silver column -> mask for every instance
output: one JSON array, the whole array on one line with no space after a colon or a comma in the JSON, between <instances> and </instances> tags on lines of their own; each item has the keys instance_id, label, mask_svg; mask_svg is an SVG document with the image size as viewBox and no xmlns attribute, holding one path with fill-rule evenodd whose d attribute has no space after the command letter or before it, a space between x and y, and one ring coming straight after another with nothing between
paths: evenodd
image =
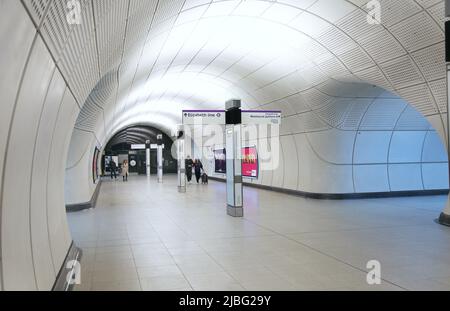
<instances>
[{"instance_id":1,"label":"silver column","mask_svg":"<svg viewBox=\"0 0 450 311\"><path fill-rule=\"evenodd\" d=\"M163 182L163 149L162 138L163 138L162 134L158 134L157 137L157 174L158 182L161 183Z\"/></svg>"},{"instance_id":2,"label":"silver column","mask_svg":"<svg viewBox=\"0 0 450 311\"><path fill-rule=\"evenodd\" d=\"M439 217L439 223L444 224L442 225L450 226L450 194L445 208L442 212ZM450 97L450 88L449 84L450 78L450 64L447 64L447 111L450 111L450 101L448 100ZM448 157L450 160L450 134L448 129L447 132L447 149L449 157ZM447 128L450 129L450 117L448 113L447 116ZM450 175L450 170L449 172L449 177Z\"/></svg>"},{"instance_id":3,"label":"silver column","mask_svg":"<svg viewBox=\"0 0 450 311\"><path fill-rule=\"evenodd\" d=\"M227 214L234 217L243 217L243 197L242 174L241 151L241 110L240 112L241 102L238 100L231 100L226 103L226 136L226 178L227 200Z\"/></svg>"},{"instance_id":4,"label":"silver column","mask_svg":"<svg viewBox=\"0 0 450 311\"><path fill-rule=\"evenodd\" d=\"M178 169L178 190L181 194L186 192L186 187L185 166L185 147L184 134L183 127L180 127L177 133L177 147Z\"/></svg>"},{"instance_id":5,"label":"silver column","mask_svg":"<svg viewBox=\"0 0 450 311\"><path fill-rule=\"evenodd\" d=\"M146 142L146 174L149 178L151 174L150 165L150 142L148 139Z\"/></svg>"},{"instance_id":6,"label":"silver column","mask_svg":"<svg viewBox=\"0 0 450 311\"><path fill-rule=\"evenodd\" d=\"M450 114L450 84L449 86L450 80L450 61L449 57L450 51L450 32L449 34L450 28L450 21L445 22L446 42L446 52L445 50L447 66L446 64L447 76L447 133L446 131L447 139L447 143L448 159L450 159ZM442 225L450 226L450 193L447 202L445 209L442 212L439 217L439 223L444 224ZM446 18L450 17L450 0L445 0L445 8ZM450 169L449 171L449 177L450 175Z\"/></svg>"}]
</instances>

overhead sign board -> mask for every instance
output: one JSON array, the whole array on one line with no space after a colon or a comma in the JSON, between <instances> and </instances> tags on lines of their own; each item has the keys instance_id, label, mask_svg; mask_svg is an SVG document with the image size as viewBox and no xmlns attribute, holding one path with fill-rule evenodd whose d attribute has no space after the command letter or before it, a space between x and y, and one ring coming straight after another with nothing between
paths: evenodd
<instances>
[{"instance_id":1,"label":"overhead sign board","mask_svg":"<svg viewBox=\"0 0 450 311\"><path fill-rule=\"evenodd\" d=\"M225 110L183 110L183 124L188 125L205 125L214 124L223 125L226 123L225 114ZM255 124L264 124L281 125L281 111L269 110L265 111L251 110L242 110L242 124L246 125Z\"/></svg>"},{"instance_id":2,"label":"overhead sign board","mask_svg":"<svg viewBox=\"0 0 450 311\"><path fill-rule=\"evenodd\" d=\"M225 124L225 110L183 110L182 115L183 113L183 124L188 125L213 125L211 124L221 125Z\"/></svg>"},{"instance_id":3,"label":"overhead sign board","mask_svg":"<svg viewBox=\"0 0 450 311\"><path fill-rule=\"evenodd\" d=\"M131 147L132 150L139 150L146 149L146 145L144 144L132 144Z\"/></svg>"},{"instance_id":4,"label":"overhead sign board","mask_svg":"<svg viewBox=\"0 0 450 311\"><path fill-rule=\"evenodd\" d=\"M248 110L243 110L242 113L242 124L246 125L255 124L265 124L280 125L281 123L281 111L268 111Z\"/></svg>"},{"instance_id":5,"label":"overhead sign board","mask_svg":"<svg viewBox=\"0 0 450 311\"><path fill-rule=\"evenodd\" d=\"M146 149L146 145L144 144L132 144L131 147L132 150L142 150ZM150 149L157 149L157 144L151 144L150 147ZM164 150L164 143L163 145L162 144Z\"/></svg>"},{"instance_id":6,"label":"overhead sign board","mask_svg":"<svg viewBox=\"0 0 450 311\"><path fill-rule=\"evenodd\" d=\"M150 149L157 149L158 147L158 145L156 144L151 144L150 147ZM165 146L163 143L162 146L163 150L165 147Z\"/></svg>"}]
</instances>

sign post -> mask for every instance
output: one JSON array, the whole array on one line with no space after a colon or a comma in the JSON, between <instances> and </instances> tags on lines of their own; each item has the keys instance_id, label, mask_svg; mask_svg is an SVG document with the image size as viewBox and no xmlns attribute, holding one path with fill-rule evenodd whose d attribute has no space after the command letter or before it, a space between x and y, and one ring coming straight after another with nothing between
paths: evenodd
<instances>
[{"instance_id":1,"label":"sign post","mask_svg":"<svg viewBox=\"0 0 450 311\"><path fill-rule=\"evenodd\" d=\"M186 174L185 165L185 139L184 126L180 126L177 132L177 147L178 169L178 190L181 194L186 192L186 183L185 172Z\"/></svg>"},{"instance_id":2,"label":"sign post","mask_svg":"<svg viewBox=\"0 0 450 311\"><path fill-rule=\"evenodd\" d=\"M242 176L241 153L241 124L242 120L241 109L241 100L231 100L226 103L226 151L226 161L227 165L226 174L227 210L227 214L233 217L243 217L243 195Z\"/></svg>"},{"instance_id":3,"label":"sign post","mask_svg":"<svg viewBox=\"0 0 450 311\"><path fill-rule=\"evenodd\" d=\"M446 65L447 79L446 83L447 87L447 111L450 111L450 84L449 86L450 80L450 21L447 20L445 23L445 48L446 46L445 57ZM438 220L440 224L450 226L450 194L446 205L446 206L440 215ZM447 115L447 134L446 132L447 139L446 144L447 142L447 149L448 159L450 159L450 117L448 112ZM450 18L450 0L445 0L445 8L446 18ZM449 170L450 168L450 162L449 164ZM450 175L450 169L449 171L449 177Z\"/></svg>"},{"instance_id":4,"label":"sign post","mask_svg":"<svg viewBox=\"0 0 450 311\"><path fill-rule=\"evenodd\" d=\"M219 125L225 125L225 141L226 149L223 149L222 153L226 158L226 169L222 166L221 171L226 173L227 214L234 217L243 217L243 171L242 154L244 151L245 161L244 165L245 171L245 175L250 178L258 178L259 171L257 146L242 148L242 136L246 134L241 125L247 125L262 129L276 127L270 133L266 132L268 136L263 136L268 139L275 136L279 138L279 126L281 122L281 111L263 111L253 110L241 111L241 100L231 100L226 102L225 106L226 110L183 110L182 121L182 125L187 127L192 126ZM178 144L179 158L178 186L181 193L186 191L184 176L185 171L184 152L186 140L186 132L181 140L178 131L178 143L183 145L183 152L181 158L180 151L182 147ZM183 128L185 132L187 128Z\"/></svg>"},{"instance_id":5,"label":"sign post","mask_svg":"<svg viewBox=\"0 0 450 311\"><path fill-rule=\"evenodd\" d=\"M163 181L163 153L162 155L163 147L163 138L162 134L158 134L157 137L157 173L158 183L162 183Z\"/></svg>"},{"instance_id":6,"label":"sign post","mask_svg":"<svg viewBox=\"0 0 450 311\"><path fill-rule=\"evenodd\" d=\"M147 140L146 143L146 173L147 177L150 177L151 173L150 168L150 140Z\"/></svg>"}]
</instances>

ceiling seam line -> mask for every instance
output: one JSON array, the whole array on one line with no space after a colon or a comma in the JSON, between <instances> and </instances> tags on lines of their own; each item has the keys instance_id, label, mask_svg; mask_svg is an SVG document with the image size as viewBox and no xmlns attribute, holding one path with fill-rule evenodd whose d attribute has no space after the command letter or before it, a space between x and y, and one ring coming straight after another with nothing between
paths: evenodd
<instances>
[{"instance_id":1,"label":"ceiling seam line","mask_svg":"<svg viewBox=\"0 0 450 311\"><path fill-rule=\"evenodd\" d=\"M427 86L430 92L433 99L435 108L439 111L439 107L438 107L436 99L426 78L424 74L420 68L412 54L413 52L408 51L408 50L399 40L392 32L388 26L382 23L380 24L383 28L406 52L406 54L420 74L424 82ZM398 90L387 77L382 69L381 65L387 63L387 61L385 62L377 63L373 58L372 60L378 67L380 71L385 77L386 81L388 81L392 86L395 93L399 94L399 96L403 98L397 91ZM428 10L422 9L422 11L417 12L405 19L405 20ZM405 56L405 55L394 58L388 62L390 62ZM363 47L355 40L358 46L363 49ZM351 38L347 33L342 30L343 29L337 28L342 31ZM365 49L363 50L370 56ZM367 14L368 13L361 9L362 11ZM442 117L440 122L443 123ZM441 31L443 30L439 27Z\"/></svg>"},{"instance_id":2,"label":"ceiling seam line","mask_svg":"<svg viewBox=\"0 0 450 311\"><path fill-rule=\"evenodd\" d=\"M391 150L393 138L395 133L395 129L397 126L401 116L407 109L409 104L406 101L406 104L402 111L397 119L390 136L389 145L388 143L387 161L388 165L387 166L387 172L388 182L389 188L391 192L393 191L392 188L390 177L390 164L391 166L390 160Z\"/></svg>"},{"instance_id":3,"label":"ceiling seam line","mask_svg":"<svg viewBox=\"0 0 450 311\"><path fill-rule=\"evenodd\" d=\"M147 35L147 39L142 52L142 54L144 50L148 40L148 36L150 35L154 20L159 8L160 8L159 3L160 5L160 0L156 0L158 1L153 15L149 29L149 31ZM159 56L160 56L162 48L161 49L150 70L151 70L149 74L146 79L144 84L146 84L147 83L152 71L154 66L157 61ZM134 106L134 104L130 104L129 105L128 100L122 108L121 106L121 111L123 111L126 105L127 106ZM166 36L165 41L166 43L170 35L171 30L169 31L167 31L167 38ZM136 73L137 73L139 64L136 69ZM134 80L135 76L133 79L133 83L134 85ZM164 42L163 47L165 46L165 43ZM136 103L138 99L136 99L135 103Z\"/></svg>"},{"instance_id":4,"label":"ceiling seam line","mask_svg":"<svg viewBox=\"0 0 450 311\"><path fill-rule=\"evenodd\" d=\"M116 75L117 83L115 101L114 108L116 108L118 97L118 91L120 87L120 71L123 64L123 62L125 51L125 46L128 29L130 14L130 6L131 0L128 0L127 10L126 21L124 32L121 57L120 63L118 67ZM115 115L116 109L114 109L113 117L113 121L115 119ZM104 120L104 128L106 134L106 125Z\"/></svg>"},{"instance_id":5,"label":"ceiling seam line","mask_svg":"<svg viewBox=\"0 0 450 311\"><path fill-rule=\"evenodd\" d=\"M380 95L376 97L365 107L365 108L360 120L359 120L357 125L353 142L352 159L352 165L355 165L356 151L356 144L358 139L358 135L362 132L360 129L362 123L370 108L376 101L379 97ZM356 192L355 172L355 167L353 166L352 170L353 184L355 192Z\"/></svg>"},{"instance_id":6,"label":"ceiling seam line","mask_svg":"<svg viewBox=\"0 0 450 311\"><path fill-rule=\"evenodd\" d=\"M23 6L29 17L36 29L36 31L39 36L44 44L56 67L57 67L60 74L64 81L66 86L74 99L79 109L81 110L81 107L77 98L66 78L63 74L61 69L57 61L56 62L56 58L51 51L47 42L44 38L40 30L36 28L36 24L33 20L31 13L23 2L25 0L21 0Z\"/></svg>"},{"instance_id":7,"label":"ceiling seam line","mask_svg":"<svg viewBox=\"0 0 450 311\"><path fill-rule=\"evenodd\" d=\"M162 52L166 46L168 41L169 41L170 35L175 27L176 27L176 22L182 8L186 2L186 0L183 0L183 5L180 9L180 11L169 18L166 20L170 20L170 18L177 16L172 23L170 30L166 31L167 32L167 36L164 41L164 42L161 47L156 58L151 67L150 70L149 74L147 75L146 82L144 83L148 83L155 67L161 56ZM148 102L149 99L153 93L153 89L145 99L144 102ZM161 80L164 75L165 74L163 74L160 79ZM131 106L135 106L136 102Z\"/></svg>"},{"instance_id":8,"label":"ceiling seam line","mask_svg":"<svg viewBox=\"0 0 450 311\"><path fill-rule=\"evenodd\" d=\"M31 154L32 156L31 166L30 173L29 190L28 201L28 207L29 211L28 218L29 233L31 252L31 260L33 265L34 281L37 290L39 290L38 278L36 271L36 263L33 244L34 245L32 230L32 197L33 183L34 169L37 145L37 142L41 126L42 118L47 102L54 77L56 76L57 68L54 64L54 66L46 91L45 95L43 99L37 127L34 139L33 150ZM50 240L47 242L50 243Z\"/></svg>"},{"instance_id":9,"label":"ceiling seam line","mask_svg":"<svg viewBox=\"0 0 450 311\"><path fill-rule=\"evenodd\" d=\"M146 38L142 46L141 52L139 57L139 61L137 63L135 71L132 79L131 84L128 90L127 96L125 102L127 102L130 95L131 90L133 87L135 81L139 66L141 62L145 48L149 38L149 36L151 32L153 23L156 13L158 9L160 0L157 0L150 23L149 27L148 28ZM117 109L118 109L117 104L117 98L115 103L114 110L114 119L116 119Z\"/></svg>"},{"instance_id":10,"label":"ceiling seam line","mask_svg":"<svg viewBox=\"0 0 450 311\"><path fill-rule=\"evenodd\" d=\"M100 60L99 47L98 40L97 27L97 23L95 15L95 11L94 0L91 0L92 12L93 24L94 28L95 42L97 54L97 64L98 68L99 80L100 82L102 75L101 77Z\"/></svg>"}]
</instances>

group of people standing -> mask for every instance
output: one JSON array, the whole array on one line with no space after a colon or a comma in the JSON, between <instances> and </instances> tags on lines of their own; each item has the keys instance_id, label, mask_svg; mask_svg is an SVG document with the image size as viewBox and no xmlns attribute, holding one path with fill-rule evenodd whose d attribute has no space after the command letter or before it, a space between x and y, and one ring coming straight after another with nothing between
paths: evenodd
<instances>
[{"instance_id":1,"label":"group of people standing","mask_svg":"<svg viewBox=\"0 0 450 311\"><path fill-rule=\"evenodd\" d=\"M123 178L123 181L126 182L128 181L129 169L129 167L128 160L124 160L122 164L121 170L121 174ZM116 162L115 164L114 160L111 160L110 165L111 180L112 178L117 179L117 175L116 172L118 168Z\"/></svg>"},{"instance_id":2,"label":"group of people standing","mask_svg":"<svg viewBox=\"0 0 450 311\"><path fill-rule=\"evenodd\" d=\"M204 174L203 163L198 159L191 159L190 156L187 156L185 163L187 182L191 182L193 174L193 170L198 184L202 176L202 170ZM124 182L128 182L129 168L128 160L124 160L122 164L121 170L121 174ZM116 172L118 168L116 163L112 159L110 162L110 169L111 179L117 179L117 174Z\"/></svg>"},{"instance_id":3,"label":"group of people standing","mask_svg":"<svg viewBox=\"0 0 450 311\"><path fill-rule=\"evenodd\" d=\"M185 161L185 164L187 181L191 183L192 177L192 172L194 168L194 172L196 179L196 180L198 184L202 175L202 171L204 172L203 166L201 161L198 159L192 160L188 155Z\"/></svg>"}]
</instances>

